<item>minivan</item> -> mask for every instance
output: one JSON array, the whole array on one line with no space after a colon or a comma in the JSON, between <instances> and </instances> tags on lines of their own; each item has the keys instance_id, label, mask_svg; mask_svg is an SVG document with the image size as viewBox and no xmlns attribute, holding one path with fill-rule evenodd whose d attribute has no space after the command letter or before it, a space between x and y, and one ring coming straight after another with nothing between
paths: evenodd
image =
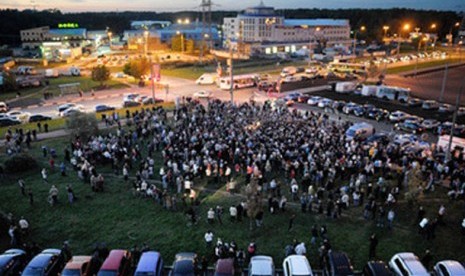
<instances>
[{"instance_id":1,"label":"minivan","mask_svg":"<svg viewBox=\"0 0 465 276\"><path fill-rule=\"evenodd\" d=\"M394 273L395 274L401 276L413 275L418 276L428 276L430 275L427 270L422 264L419 259L414 253L408 252L400 253L394 255L389 262L389 266Z\"/></svg>"},{"instance_id":2,"label":"minivan","mask_svg":"<svg viewBox=\"0 0 465 276\"><path fill-rule=\"evenodd\" d=\"M130 253L125 250L111 250L108 256L105 260L100 269L97 275L100 276L122 276L129 275L130 271Z\"/></svg>"},{"instance_id":3,"label":"minivan","mask_svg":"<svg viewBox=\"0 0 465 276\"><path fill-rule=\"evenodd\" d=\"M145 275L159 276L163 275L163 260L159 252L151 251L149 251L142 254L137 266L134 276L147 276Z\"/></svg>"},{"instance_id":4,"label":"minivan","mask_svg":"<svg viewBox=\"0 0 465 276\"><path fill-rule=\"evenodd\" d=\"M314 275L310 265L306 257L301 255L291 255L286 258L283 262L283 272L284 276L297 276L299 275L312 276Z\"/></svg>"},{"instance_id":5,"label":"minivan","mask_svg":"<svg viewBox=\"0 0 465 276\"><path fill-rule=\"evenodd\" d=\"M352 126L348 129L347 130L345 134L347 142L348 141L350 141L354 139L363 140L364 140L375 133L375 129L374 129L373 125L363 122L361 123L357 123Z\"/></svg>"}]
</instances>

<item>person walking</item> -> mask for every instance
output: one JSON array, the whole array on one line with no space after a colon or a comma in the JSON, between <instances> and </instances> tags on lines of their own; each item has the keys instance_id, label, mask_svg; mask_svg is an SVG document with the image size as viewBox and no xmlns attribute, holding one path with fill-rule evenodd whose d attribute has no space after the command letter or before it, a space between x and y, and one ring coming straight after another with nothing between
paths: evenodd
<instances>
[{"instance_id":1,"label":"person walking","mask_svg":"<svg viewBox=\"0 0 465 276\"><path fill-rule=\"evenodd\" d=\"M370 241L369 248L369 260L373 260L376 256L376 248L378 244L378 240L375 234L374 233L370 236L369 243Z\"/></svg>"},{"instance_id":2,"label":"person walking","mask_svg":"<svg viewBox=\"0 0 465 276\"><path fill-rule=\"evenodd\" d=\"M395 213L393 209L390 209L388 212L387 217L388 226L387 226L389 231L390 229L391 231L393 224L393 222L395 217Z\"/></svg>"},{"instance_id":3,"label":"person walking","mask_svg":"<svg viewBox=\"0 0 465 276\"><path fill-rule=\"evenodd\" d=\"M58 194L59 192L56 186L54 185L52 185L51 189L49 191L49 201L52 207L58 203Z\"/></svg>"},{"instance_id":4,"label":"person walking","mask_svg":"<svg viewBox=\"0 0 465 276\"><path fill-rule=\"evenodd\" d=\"M207 212L207 221L209 224L213 224L215 219L215 210L214 212L213 208L210 208Z\"/></svg>"},{"instance_id":5,"label":"person walking","mask_svg":"<svg viewBox=\"0 0 465 276\"><path fill-rule=\"evenodd\" d=\"M211 247L214 237L214 235L211 230L209 230L205 233L204 238L204 239L206 243L206 247L209 248Z\"/></svg>"},{"instance_id":6,"label":"person walking","mask_svg":"<svg viewBox=\"0 0 465 276\"><path fill-rule=\"evenodd\" d=\"M41 170L41 174L43 181L43 182L48 183L48 173L46 168L44 168Z\"/></svg>"},{"instance_id":7,"label":"person walking","mask_svg":"<svg viewBox=\"0 0 465 276\"><path fill-rule=\"evenodd\" d=\"M21 194L24 196L26 196L25 187L25 182L21 177L18 181L18 184L20 188Z\"/></svg>"},{"instance_id":8,"label":"person walking","mask_svg":"<svg viewBox=\"0 0 465 276\"><path fill-rule=\"evenodd\" d=\"M73 204L75 200L75 195L73 190L71 184L68 184L67 187L68 200L70 204Z\"/></svg>"}]
</instances>

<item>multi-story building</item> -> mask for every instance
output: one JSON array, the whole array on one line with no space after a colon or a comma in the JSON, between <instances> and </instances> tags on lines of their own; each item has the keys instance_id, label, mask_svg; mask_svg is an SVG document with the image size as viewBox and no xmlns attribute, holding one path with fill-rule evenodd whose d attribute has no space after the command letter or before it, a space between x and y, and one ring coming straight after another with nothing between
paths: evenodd
<instances>
[{"instance_id":1,"label":"multi-story building","mask_svg":"<svg viewBox=\"0 0 465 276\"><path fill-rule=\"evenodd\" d=\"M50 29L48 26L42 26L44 27L40 27L23 30L20 31L20 36L22 44L22 48L25 49L37 49L41 46L42 42L46 40L48 36Z\"/></svg>"},{"instance_id":2,"label":"multi-story building","mask_svg":"<svg viewBox=\"0 0 465 276\"><path fill-rule=\"evenodd\" d=\"M313 48L320 44L331 47L331 46L342 45L347 46L351 44L350 35L350 25L348 20L338 19L287 19L283 16L277 14L274 8L266 6L261 2L258 6L248 8L242 13L234 17L224 18L223 25L223 37L225 42L225 46L229 47L228 43L231 43L233 47L244 47L244 49L249 49L251 55L258 54L276 54L280 52L284 52L291 53L303 48Z\"/></svg>"}]
</instances>

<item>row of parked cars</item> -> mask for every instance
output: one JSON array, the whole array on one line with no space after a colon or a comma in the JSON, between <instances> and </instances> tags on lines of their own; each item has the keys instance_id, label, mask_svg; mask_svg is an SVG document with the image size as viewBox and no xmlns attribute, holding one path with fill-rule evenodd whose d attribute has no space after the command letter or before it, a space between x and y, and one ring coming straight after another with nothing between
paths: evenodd
<instances>
[{"instance_id":1,"label":"row of parked cars","mask_svg":"<svg viewBox=\"0 0 465 276\"><path fill-rule=\"evenodd\" d=\"M364 117L379 121L385 120L395 124L395 129L409 133L418 134L429 131L435 134L442 135L450 133L452 126L452 121L440 122L434 119L427 119L398 110L393 112L377 107L371 104L367 104L363 105L352 102L338 101L319 96L312 96L300 93L290 93L283 98L288 106L292 105L296 102L305 103L311 106L316 106L320 108L330 108L348 115L353 115L359 117ZM454 128L454 135L460 137L465 137L465 125L460 125L456 124ZM426 105L425 109L434 110L435 105L434 101L421 101L420 105ZM465 108L461 108L458 113L459 116L465 116ZM437 104L437 109L441 105ZM418 98L416 101L419 102Z\"/></svg>"},{"instance_id":2,"label":"row of parked cars","mask_svg":"<svg viewBox=\"0 0 465 276\"><path fill-rule=\"evenodd\" d=\"M134 270L131 266L132 260L131 252L124 250L111 250L101 265L90 256L74 256L67 263L63 252L59 249L46 249L28 261L25 252L20 249L9 249L0 256L0 275L47 276L61 275L66 276L90 275L105 276L124 276L128 275L143 276L151 275L156 276L164 275L164 263L161 254L155 251L147 251L142 254ZM395 254L387 264L381 261L369 261L363 269L363 275L383 276L394 275L407 276L412 275L421 276L430 274L414 253L407 252ZM199 265L197 255L191 252L183 252L175 255L173 264L169 271L169 276L197 276ZM322 275L355 275L350 260L344 252L336 252L331 250L328 254L327 262ZM302 255L292 255L285 258L282 264L282 275L287 276L311 276L316 275L306 257ZM272 257L261 255L251 257L247 271L249 276L273 276L277 275ZM434 275L442 276L465 275L465 269L462 263L451 260L445 260L437 263L434 267ZM236 275L234 258L220 259L216 262L214 276L232 276Z\"/></svg>"}]
</instances>

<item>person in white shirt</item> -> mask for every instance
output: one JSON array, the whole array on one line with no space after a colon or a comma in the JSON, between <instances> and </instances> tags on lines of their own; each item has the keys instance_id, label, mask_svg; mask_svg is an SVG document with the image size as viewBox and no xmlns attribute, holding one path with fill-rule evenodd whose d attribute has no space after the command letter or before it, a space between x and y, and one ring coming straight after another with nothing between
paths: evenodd
<instances>
[{"instance_id":1,"label":"person in white shirt","mask_svg":"<svg viewBox=\"0 0 465 276\"><path fill-rule=\"evenodd\" d=\"M213 224L214 223L215 215L215 210L214 212L213 208L210 208L207 212L207 220L209 224Z\"/></svg>"},{"instance_id":2,"label":"person in white shirt","mask_svg":"<svg viewBox=\"0 0 465 276\"><path fill-rule=\"evenodd\" d=\"M205 233L204 237L207 247L211 247L214 236L214 235L211 230L209 230Z\"/></svg>"},{"instance_id":3,"label":"person in white shirt","mask_svg":"<svg viewBox=\"0 0 465 276\"><path fill-rule=\"evenodd\" d=\"M295 247L295 253L298 255L305 255L306 253L306 247L304 242L300 243Z\"/></svg>"},{"instance_id":4,"label":"person in white shirt","mask_svg":"<svg viewBox=\"0 0 465 276\"><path fill-rule=\"evenodd\" d=\"M229 208L230 216L231 221L235 221L237 218L237 208L233 205Z\"/></svg>"}]
</instances>

